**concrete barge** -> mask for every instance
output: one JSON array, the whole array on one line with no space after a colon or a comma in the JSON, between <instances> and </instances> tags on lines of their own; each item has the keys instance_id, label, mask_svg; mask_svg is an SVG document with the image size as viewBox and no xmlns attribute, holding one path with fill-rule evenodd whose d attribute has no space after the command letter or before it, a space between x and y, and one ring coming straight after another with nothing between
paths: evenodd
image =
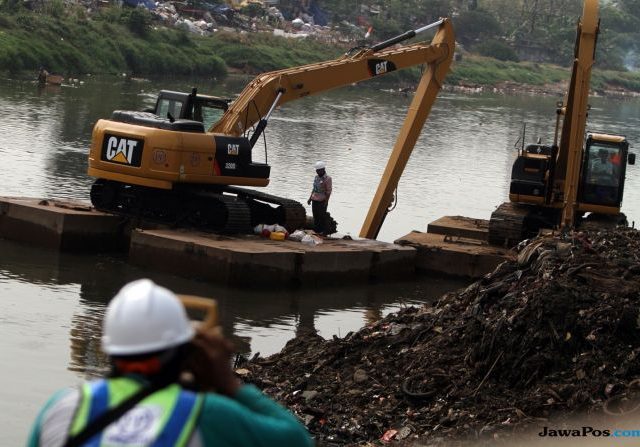
<instances>
[{"instance_id":1,"label":"concrete barge","mask_svg":"<svg viewBox=\"0 0 640 447\"><path fill-rule=\"evenodd\" d=\"M19 198L5 197L0 199L0 237L7 239L25 243L31 246L71 252L108 251L126 249L128 241L123 235L126 222L120 217L96 211L88 203L66 200L48 200L32 198Z\"/></svg>"},{"instance_id":2,"label":"concrete barge","mask_svg":"<svg viewBox=\"0 0 640 447\"><path fill-rule=\"evenodd\" d=\"M383 242L367 240L324 239L323 244L312 246L293 241L274 241L251 235L240 235L228 236L182 230L136 230L132 232L129 253L131 262L150 268L227 284L246 286L269 283L335 284L343 282L362 282L371 279L380 280L413 276L415 272L416 249Z\"/></svg>"},{"instance_id":3,"label":"concrete barge","mask_svg":"<svg viewBox=\"0 0 640 447\"><path fill-rule=\"evenodd\" d=\"M414 247L417 251L416 262L416 268L418 272L433 272L472 278L478 278L490 272L498 265L504 261L514 259L515 253L511 250L488 244L488 221L460 216L445 216L429 224L426 233L414 231L395 241L397 245Z\"/></svg>"},{"instance_id":4,"label":"concrete barge","mask_svg":"<svg viewBox=\"0 0 640 447\"><path fill-rule=\"evenodd\" d=\"M110 251L128 251L131 263L182 276L231 285L250 286L269 284L287 284L322 285L406 278L418 272L442 273L454 276L477 278L489 272L501 262L513 256L510 251L486 244L486 221L457 217L445 217L429 224L427 233L413 232L391 243L365 239L324 239L320 245L308 245L289 240L275 241L252 235L221 235L184 229L154 228L139 228L129 219L97 211L84 202L19 198L0 198L0 237L39 247L63 251L105 252Z\"/></svg>"}]
</instances>

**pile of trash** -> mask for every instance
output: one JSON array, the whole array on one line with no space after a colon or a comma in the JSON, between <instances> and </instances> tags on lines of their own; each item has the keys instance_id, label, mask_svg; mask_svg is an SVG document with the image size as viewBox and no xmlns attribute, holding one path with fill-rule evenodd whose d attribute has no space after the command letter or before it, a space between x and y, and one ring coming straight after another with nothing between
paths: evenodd
<instances>
[{"instance_id":1,"label":"pile of trash","mask_svg":"<svg viewBox=\"0 0 640 447\"><path fill-rule=\"evenodd\" d=\"M437 303L421 308L409 308L344 337L325 340L313 332L290 341L282 351L268 358L256 358L242 366L241 375L295 412L322 445L339 445L420 438L421 442L449 444L454 439L490 439L512 435L555 418L596 412L623 413L640 393L640 231L631 228L574 233L568 236L544 236L521 243L517 261L502 263L491 273L464 290L443 295Z\"/></svg>"}]
</instances>

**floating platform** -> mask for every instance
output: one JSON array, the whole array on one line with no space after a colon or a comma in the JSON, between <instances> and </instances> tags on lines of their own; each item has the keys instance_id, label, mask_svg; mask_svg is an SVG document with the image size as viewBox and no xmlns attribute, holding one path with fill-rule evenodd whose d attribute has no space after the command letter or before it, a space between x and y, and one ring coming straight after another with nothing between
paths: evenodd
<instances>
[{"instance_id":1,"label":"floating platform","mask_svg":"<svg viewBox=\"0 0 640 447\"><path fill-rule=\"evenodd\" d=\"M7 239L26 243L32 246L67 251L109 251L126 248L128 240L123 235L123 227L125 223L122 218L96 211L87 203L65 200L46 200L30 198L6 198L0 198L0 237Z\"/></svg>"},{"instance_id":2,"label":"floating platform","mask_svg":"<svg viewBox=\"0 0 640 447\"><path fill-rule=\"evenodd\" d=\"M498 265L504 261L514 259L515 253L509 249L488 245L488 221L460 216L445 216L429 224L427 233L414 231L394 242L399 245L413 247L417 249L416 268L418 272L433 272L472 278L478 278L490 272Z\"/></svg>"},{"instance_id":3,"label":"floating platform","mask_svg":"<svg viewBox=\"0 0 640 447\"><path fill-rule=\"evenodd\" d=\"M40 247L64 251L104 252L117 250L127 252L132 263L177 275L231 285L247 286L278 284L330 285L412 277L417 272L432 272L462 277L475 278L485 275L506 259L512 259L514 255L511 251L487 244L488 225L485 220L453 216L444 217L429 224L427 233L415 231L391 243L362 239L353 240L324 238L317 246L289 240L275 241L252 235L220 235L183 229L151 228L138 228L128 219L97 211L88 204L81 202L24 198L0 198L0 237Z\"/></svg>"},{"instance_id":4,"label":"floating platform","mask_svg":"<svg viewBox=\"0 0 640 447\"><path fill-rule=\"evenodd\" d=\"M219 235L188 230L134 228L128 219L97 211L88 204L83 202L21 198L0 198L0 238L26 243L32 246L64 251L128 251L131 262L142 266L192 278L197 278L225 284L247 286L267 284L305 284L332 285L348 282L360 282L412 277L415 273L416 249L372 240L323 239L321 244L312 246L293 241L274 241L253 235Z\"/></svg>"},{"instance_id":5,"label":"floating platform","mask_svg":"<svg viewBox=\"0 0 640 447\"><path fill-rule=\"evenodd\" d=\"M132 231L129 256L132 263L184 276L194 277L226 284L248 286L270 283L291 283L327 285L348 282L404 278L414 276L416 252L414 248L370 240L324 239L320 245L307 245L290 240L274 241L251 235L240 235L228 236L182 230L137 230Z\"/></svg>"}]
</instances>

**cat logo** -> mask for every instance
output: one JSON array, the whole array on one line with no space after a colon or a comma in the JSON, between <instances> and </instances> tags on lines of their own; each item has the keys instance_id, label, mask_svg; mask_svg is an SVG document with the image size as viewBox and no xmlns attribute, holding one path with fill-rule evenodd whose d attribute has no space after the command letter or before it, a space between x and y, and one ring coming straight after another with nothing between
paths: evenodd
<instances>
[{"instance_id":1,"label":"cat logo","mask_svg":"<svg viewBox=\"0 0 640 447\"><path fill-rule=\"evenodd\" d=\"M385 74L392 71L396 71L396 67L393 62L381 59L368 59L368 69L371 76L376 76Z\"/></svg>"},{"instance_id":2,"label":"cat logo","mask_svg":"<svg viewBox=\"0 0 640 447\"><path fill-rule=\"evenodd\" d=\"M384 62L380 62L375 65L375 74L378 75L383 74L387 72L387 67L388 61L382 61Z\"/></svg>"},{"instance_id":3,"label":"cat logo","mask_svg":"<svg viewBox=\"0 0 640 447\"><path fill-rule=\"evenodd\" d=\"M101 159L108 162L139 167L141 163L141 158L144 140L114 136L116 135L105 134L102 147Z\"/></svg>"},{"instance_id":4,"label":"cat logo","mask_svg":"<svg viewBox=\"0 0 640 447\"><path fill-rule=\"evenodd\" d=\"M227 151L228 155L232 155L236 156L239 155L239 149L240 145L238 144L228 144L227 147Z\"/></svg>"}]
</instances>

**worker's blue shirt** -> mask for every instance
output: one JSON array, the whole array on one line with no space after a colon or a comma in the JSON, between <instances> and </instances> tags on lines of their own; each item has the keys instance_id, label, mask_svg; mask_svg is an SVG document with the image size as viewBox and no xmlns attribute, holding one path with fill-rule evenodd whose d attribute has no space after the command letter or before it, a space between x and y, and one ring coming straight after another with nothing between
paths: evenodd
<instances>
[{"instance_id":1,"label":"worker's blue shirt","mask_svg":"<svg viewBox=\"0 0 640 447\"><path fill-rule=\"evenodd\" d=\"M195 431L187 444L188 447L207 446L233 447L258 446L276 446L305 447L312 446L313 442L305 428L293 414L263 394L253 385L243 385L233 397L222 396L214 393L205 393ZM36 419L27 444L28 447L55 447L62 446L66 440L79 403L81 394L78 389L66 389L55 394L45 405Z\"/></svg>"}]
</instances>

